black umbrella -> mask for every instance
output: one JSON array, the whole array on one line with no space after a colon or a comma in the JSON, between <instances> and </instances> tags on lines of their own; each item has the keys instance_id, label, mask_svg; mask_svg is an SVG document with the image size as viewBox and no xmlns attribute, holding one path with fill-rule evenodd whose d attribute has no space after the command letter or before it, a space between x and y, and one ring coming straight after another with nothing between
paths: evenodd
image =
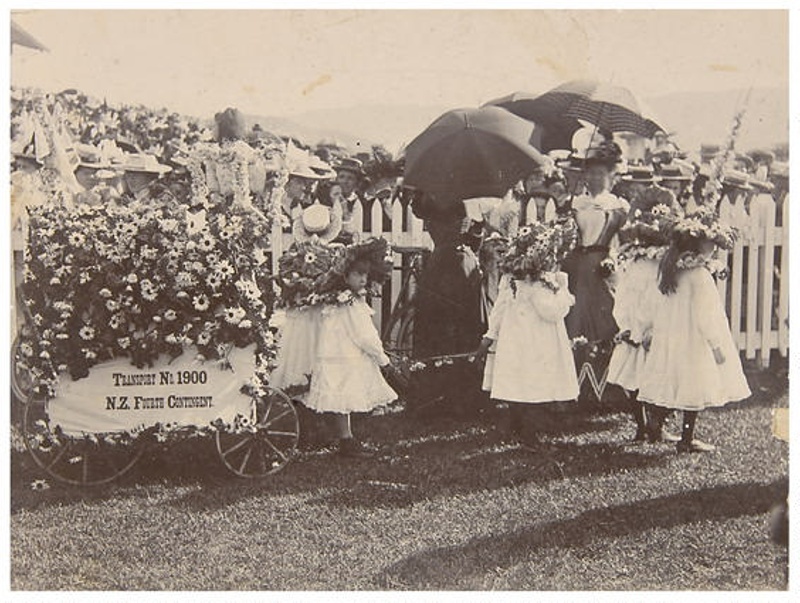
<instances>
[{"instance_id":1,"label":"black umbrella","mask_svg":"<svg viewBox=\"0 0 800 603\"><path fill-rule=\"evenodd\" d=\"M538 149L541 143L541 128L498 107L485 107L478 109L456 109L443 114L411 142L405 150L404 184L431 193L439 210L468 198L503 196L512 185L546 160Z\"/></svg>"}]
</instances>

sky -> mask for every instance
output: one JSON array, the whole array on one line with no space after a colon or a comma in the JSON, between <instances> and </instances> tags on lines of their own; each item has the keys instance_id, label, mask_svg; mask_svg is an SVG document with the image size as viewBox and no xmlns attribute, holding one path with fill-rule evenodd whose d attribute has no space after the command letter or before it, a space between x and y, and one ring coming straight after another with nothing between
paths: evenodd
<instances>
[{"instance_id":1,"label":"sky","mask_svg":"<svg viewBox=\"0 0 800 603\"><path fill-rule=\"evenodd\" d=\"M286 116L327 109L366 105L407 105L474 106L515 90L542 92L566 80L587 77L623 84L642 99L684 89L717 91L751 87L788 87L788 13L784 11L544 11L164 11L14 10L11 18L51 49L47 54L16 47L11 58L11 85L39 87L46 90L78 89L113 102L139 102L205 117L231 105L247 113Z\"/></svg>"}]
</instances>

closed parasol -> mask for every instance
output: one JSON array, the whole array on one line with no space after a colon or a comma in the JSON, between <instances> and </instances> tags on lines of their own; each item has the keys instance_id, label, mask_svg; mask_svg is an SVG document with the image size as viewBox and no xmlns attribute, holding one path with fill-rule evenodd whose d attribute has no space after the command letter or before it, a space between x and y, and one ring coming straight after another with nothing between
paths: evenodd
<instances>
[{"instance_id":1,"label":"closed parasol","mask_svg":"<svg viewBox=\"0 0 800 603\"><path fill-rule=\"evenodd\" d=\"M437 205L451 205L472 197L502 197L516 181L547 160L538 149L541 142L541 129L534 124L497 107L485 107L478 109L460 109L449 111L438 118L410 143L405 150L404 184L432 194Z\"/></svg>"}]
</instances>

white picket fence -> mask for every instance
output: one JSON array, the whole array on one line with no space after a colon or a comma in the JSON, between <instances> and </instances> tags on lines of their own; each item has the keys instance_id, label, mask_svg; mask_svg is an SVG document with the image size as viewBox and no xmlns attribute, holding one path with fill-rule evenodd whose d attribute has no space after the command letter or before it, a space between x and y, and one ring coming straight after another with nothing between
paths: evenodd
<instances>
[{"instance_id":1,"label":"white picket fence","mask_svg":"<svg viewBox=\"0 0 800 603\"><path fill-rule=\"evenodd\" d=\"M731 203L727 198L722 201L721 208L741 230L741 235L732 251L726 254L729 268L729 278L719 282L718 287L728 315L734 340L747 359L758 361L762 367L769 367L771 350L778 350L783 357L788 355L789 335L789 202L787 195L780 211L783 222L776 222L777 213L775 201L763 199L748 210L743 195ZM392 206L391 228L383 231L383 209L377 201L370 207L371 218L361 237L382 236L388 239L396 249L432 249L433 245L422 221L413 214L409 206L395 200ZM376 327L384 326L401 290L403 253L394 253L395 269L385 296L389 301L379 299L374 302ZM273 262L292 244L292 234L281 232L277 226L273 234ZM354 221L366 226L362 206L356 205ZM527 222L535 220L533 204L527 204Z\"/></svg>"},{"instance_id":2,"label":"white picket fence","mask_svg":"<svg viewBox=\"0 0 800 603\"><path fill-rule=\"evenodd\" d=\"M734 340L747 359L757 359L762 367L769 367L771 351L777 349L783 357L787 357L789 342L789 200L787 195L780 211L782 219L780 225L776 220L778 214L775 201L763 196L759 203L752 203L749 212L745 209L744 197L739 197L734 203L724 200L720 211L731 210L734 224L740 228L740 237L732 251L728 254L729 279L718 283L720 294L725 303Z\"/></svg>"}]
</instances>

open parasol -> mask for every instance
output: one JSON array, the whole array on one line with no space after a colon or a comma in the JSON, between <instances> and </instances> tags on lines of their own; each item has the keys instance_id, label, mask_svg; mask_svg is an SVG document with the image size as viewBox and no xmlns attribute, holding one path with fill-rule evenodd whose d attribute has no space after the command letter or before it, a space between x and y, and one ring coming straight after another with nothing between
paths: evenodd
<instances>
[{"instance_id":1,"label":"open parasol","mask_svg":"<svg viewBox=\"0 0 800 603\"><path fill-rule=\"evenodd\" d=\"M546 160L538 149L541 143L541 129L534 124L497 107L450 110L437 119L412 141L405 150L404 184L432 194L437 205L450 205L472 197L502 197L515 182Z\"/></svg>"},{"instance_id":2,"label":"open parasol","mask_svg":"<svg viewBox=\"0 0 800 603\"><path fill-rule=\"evenodd\" d=\"M647 117L642 103L626 87L589 80L572 80L538 96L522 92L518 92L489 102L487 106L498 106L544 127L543 150L551 150L555 148L570 148L568 137L581 127L580 120L588 122L600 129L616 132L630 132L650 139L663 128L651 118Z\"/></svg>"}]
</instances>

